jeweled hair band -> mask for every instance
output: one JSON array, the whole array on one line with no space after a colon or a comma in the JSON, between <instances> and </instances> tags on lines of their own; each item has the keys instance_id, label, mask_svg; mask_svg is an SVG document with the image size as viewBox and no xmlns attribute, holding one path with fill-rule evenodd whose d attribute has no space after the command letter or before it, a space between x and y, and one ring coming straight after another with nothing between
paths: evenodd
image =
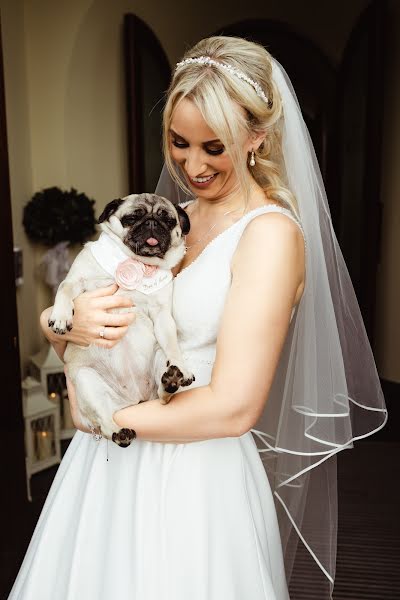
<instances>
[{"instance_id":1,"label":"jeweled hair band","mask_svg":"<svg viewBox=\"0 0 400 600\"><path fill-rule=\"evenodd\" d=\"M213 59L207 56L201 56L196 58L188 58L176 64L176 69L178 69L189 64L195 63L205 65L212 65L225 70L232 74L240 79L245 81L253 87L259 97L263 99L269 105L269 100L258 82L255 81L250 78L244 73L231 65L220 62Z\"/></svg>"}]
</instances>

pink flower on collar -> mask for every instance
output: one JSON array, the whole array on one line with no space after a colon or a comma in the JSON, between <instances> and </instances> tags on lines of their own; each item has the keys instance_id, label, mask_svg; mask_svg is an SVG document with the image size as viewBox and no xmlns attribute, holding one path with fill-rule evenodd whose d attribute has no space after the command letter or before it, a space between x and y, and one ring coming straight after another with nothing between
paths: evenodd
<instances>
[{"instance_id":1,"label":"pink flower on collar","mask_svg":"<svg viewBox=\"0 0 400 600\"><path fill-rule=\"evenodd\" d=\"M149 277L153 276L158 269L159 268L157 265L153 265L145 264L144 266L145 268L144 273L144 277Z\"/></svg>"},{"instance_id":2,"label":"pink flower on collar","mask_svg":"<svg viewBox=\"0 0 400 600\"><path fill-rule=\"evenodd\" d=\"M145 265L139 261L132 258L129 258L124 261L118 264L115 275L115 280L118 285L122 288L128 290L132 290L136 289L141 282L144 276L145 272Z\"/></svg>"}]
</instances>

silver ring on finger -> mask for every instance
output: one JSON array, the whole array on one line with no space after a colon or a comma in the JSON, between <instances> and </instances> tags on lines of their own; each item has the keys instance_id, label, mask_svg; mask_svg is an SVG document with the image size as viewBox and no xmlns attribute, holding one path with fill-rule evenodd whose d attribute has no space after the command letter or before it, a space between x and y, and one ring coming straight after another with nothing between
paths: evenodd
<instances>
[{"instance_id":1,"label":"silver ring on finger","mask_svg":"<svg viewBox=\"0 0 400 600\"><path fill-rule=\"evenodd\" d=\"M99 337L103 339L107 339L105 337L105 328L104 328L100 330L99 333Z\"/></svg>"}]
</instances>

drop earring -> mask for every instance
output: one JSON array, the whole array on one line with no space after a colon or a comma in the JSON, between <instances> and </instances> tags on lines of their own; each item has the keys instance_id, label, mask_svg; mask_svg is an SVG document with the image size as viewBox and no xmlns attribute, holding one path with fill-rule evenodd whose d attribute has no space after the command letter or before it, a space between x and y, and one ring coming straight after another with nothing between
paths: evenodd
<instances>
[{"instance_id":1,"label":"drop earring","mask_svg":"<svg viewBox=\"0 0 400 600\"><path fill-rule=\"evenodd\" d=\"M255 158L255 154L253 149L251 152L251 155L249 163L251 167L254 167L256 163Z\"/></svg>"}]
</instances>

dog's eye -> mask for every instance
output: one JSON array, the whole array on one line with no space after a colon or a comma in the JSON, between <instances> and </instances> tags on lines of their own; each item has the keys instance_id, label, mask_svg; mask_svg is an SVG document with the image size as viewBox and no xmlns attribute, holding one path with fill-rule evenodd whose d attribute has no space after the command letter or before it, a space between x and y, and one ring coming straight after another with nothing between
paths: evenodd
<instances>
[{"instance_id":1,"label":"dog's eye","mask_svg":"<svg viewBox=\"0 0 400 600\"><path fill-rule=\"evenodd\" d=\"M135 217L131 215L124 215L120 220L121 223L123 227L131 225L136 221Z\"/></svg>"},{"instance_id":2,"label":"dog's eye","mask_svg":"<svg viewBox=\"0 0 400 600\"><path fill-rule=\"evenodd\" d=\"M146 210L142 208L138 208L134 210L133 209L132 213L124 215L120 220L122 225L125 227L125 226L129 226L134 224L139 218L143 217L146 212Z\"/></svg>"},{"instance_id":3,"label":"dog's eye","mask_svg":"<svg viewBox=\"0 0 400 600\"><path fill-rule=\"evenodd\" d=\"M169 214L165 209L160 209L157 211L157 215L162 218L166 218L170 215Z\"/></svg>"}]
</instances>

